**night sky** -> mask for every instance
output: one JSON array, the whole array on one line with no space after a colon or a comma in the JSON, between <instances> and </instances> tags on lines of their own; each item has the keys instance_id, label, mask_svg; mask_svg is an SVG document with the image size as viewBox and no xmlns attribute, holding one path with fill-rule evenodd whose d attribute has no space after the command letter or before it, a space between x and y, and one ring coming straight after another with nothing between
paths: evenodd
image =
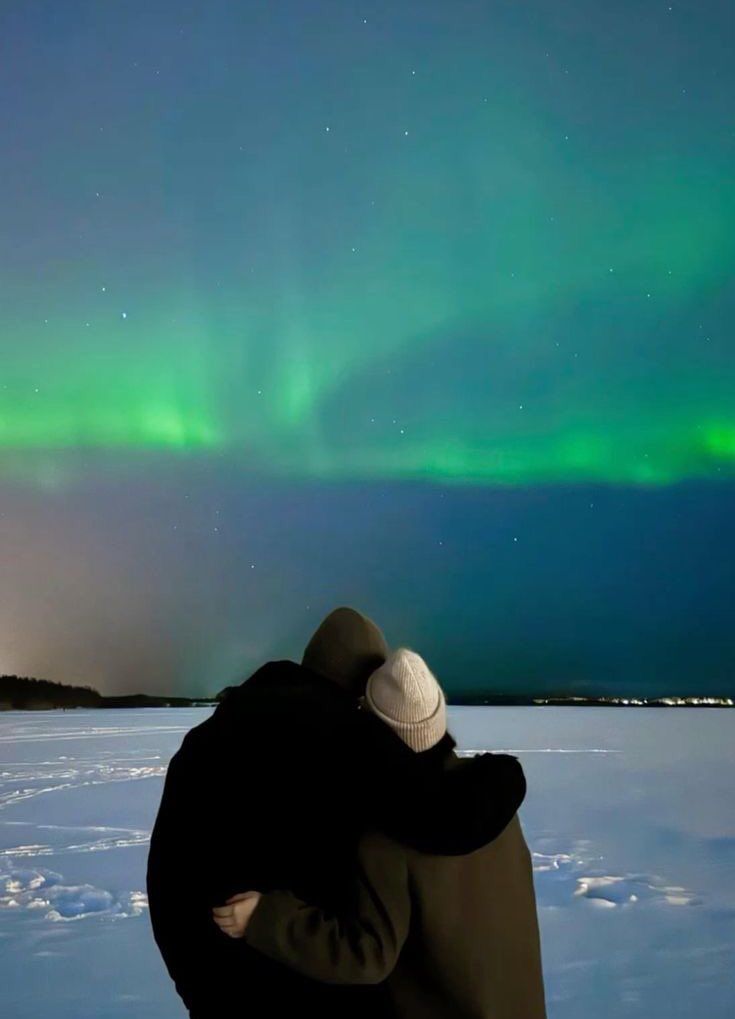
<instances>
[{"instance_id":1,"label":"night sky","mask_svg":"<svg viewBox=\"0 0 735 1019\"><path fill-rule=\"evenodd\" d=\"M518 2L291 0L281 2L17 0L0 11L0 671L91 684L104 691L212 692L243 677L268 657L297 657L315 624L333 605L351 603L374 616L392 640L422 651L448 690L735 694L735 71L732 3L563 0Z\"/></svg>"}]
</instances>

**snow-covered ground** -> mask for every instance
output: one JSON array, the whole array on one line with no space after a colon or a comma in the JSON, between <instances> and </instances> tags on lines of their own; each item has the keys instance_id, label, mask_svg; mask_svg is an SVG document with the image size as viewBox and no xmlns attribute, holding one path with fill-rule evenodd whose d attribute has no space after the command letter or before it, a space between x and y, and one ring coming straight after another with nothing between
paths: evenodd
<instances>
[{"instance_id":1,"label":"snow-covered ground","mask_svg":"<svg viewBox=\"0 0 735 1019\"><path fill-rule=\"evenodd\" d=\"M451 726L463 749L509 750L521 757L530 789L520 815L534 859L550 1019L641 1017L647 1019L729 1019L735 1012L735 710L523 707L452 709ZM168 1019L184 1015L152 942L143 893L147 839L157 807L167 762L187 730L208 715L207 709L0 713L0 1013L10 1019Z\"/></svg>"}]
</instances>

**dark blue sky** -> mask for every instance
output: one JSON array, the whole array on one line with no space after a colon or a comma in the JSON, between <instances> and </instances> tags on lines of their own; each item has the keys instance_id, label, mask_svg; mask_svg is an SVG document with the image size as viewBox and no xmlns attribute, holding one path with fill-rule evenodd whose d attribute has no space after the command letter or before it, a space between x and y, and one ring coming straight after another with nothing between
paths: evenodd
<instances>
[{"instance_id":1,"label":"dark blue sky","mask_svg":"<svg viewBox=\"0 0 735 1019\"><path fill-rule=\"evenodd\" d=\"M125 3L33 1L0 9L1 156L0 230L0 670L94 684L104 690L215 691L274 655L296 656L321 615L337 603L353 603L382 622L391 640L416 647L450 689L723 694L734 692L735 480L735 226L732 7L726 3L452 2Z\"/></svg>"}]
</instances>

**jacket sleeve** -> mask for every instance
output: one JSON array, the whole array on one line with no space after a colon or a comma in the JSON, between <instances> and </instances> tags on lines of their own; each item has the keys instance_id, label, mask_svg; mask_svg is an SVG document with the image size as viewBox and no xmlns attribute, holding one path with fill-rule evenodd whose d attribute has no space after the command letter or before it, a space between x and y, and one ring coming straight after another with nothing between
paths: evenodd
<instances>
[{"instance_id":1,"label":"jacket sleeve","mask_svg":"<svg viewBox=\"0 0 735 1019\"><path fill-rule=\"evenodd\" d=\"M452 855L470 852L498 837L522 805L527 791L525 776L520 762L513 754L485 753L474 757L471 769L443 774L423 753L416 754L392 730L368 710L355 713L352 727L341 735L340 760L352 760L353 782L360 795L361 810L369 826L385 833L395 840L427 852L440 852ZM453 754L454 740L448 736L449 752ZM434 836L436 831L445 833L438 844Z\"/></svg>"},{"instance_id":2,"label":"jacket sleeve","mask_svg":"<svg viewBox=\"0 0 735 1019\"><path fill-rule=\"evenodd\" d=\"M362 838L358 856L357 899L355 909L348 915L334 915L306 903L287 891L273 891L262 896L250 920L245 936L248 945L309 978L330 984L376 984L382 982L393 970L408 934L411 908L406 855L399 845L376 833Z\"/></svg>"},{"instance_id":3,"label":"jacket sleeve","mask_svg":"<svg viewBox=\"0 0 735 1019\"><path fill-rule=\"evenodd\" d=\"M361 814L367 826L395 837L400 830L397 820L406 816L407 803L412 805L409 814L413 817L423 815L425 798L429 798L441 817L445 803L444 792L435 767L427 767L423 755L417 754L394 732L372 712L361 710L354 713L351 726L342 731L342 760L351 762L354 787L359 793Z\"/></svg>"}]
</instances>

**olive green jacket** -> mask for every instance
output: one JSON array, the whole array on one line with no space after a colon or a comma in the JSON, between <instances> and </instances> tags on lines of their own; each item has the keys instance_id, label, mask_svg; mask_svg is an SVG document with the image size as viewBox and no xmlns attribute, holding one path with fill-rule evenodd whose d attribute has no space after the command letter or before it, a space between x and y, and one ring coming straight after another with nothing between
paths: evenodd
<instances>
[{"instance_id":1,"label":"olive green jacket","mask_svg":"<svg viewBox=\"0 0 735 1019\"><path fill-rule=\"evenodd\" d=\"M351 916L335 916L305 903L288 892L276 891L262 896L246 932L246 944L310 978L333 984L374 984L386 981L398 1019L546 1019L540 946L531 859L517 813L497 838L472 852L461 855L438 855L406 846L383 834L369 833L360 844L357 907Z\"/></svg>"}]
</instances>

